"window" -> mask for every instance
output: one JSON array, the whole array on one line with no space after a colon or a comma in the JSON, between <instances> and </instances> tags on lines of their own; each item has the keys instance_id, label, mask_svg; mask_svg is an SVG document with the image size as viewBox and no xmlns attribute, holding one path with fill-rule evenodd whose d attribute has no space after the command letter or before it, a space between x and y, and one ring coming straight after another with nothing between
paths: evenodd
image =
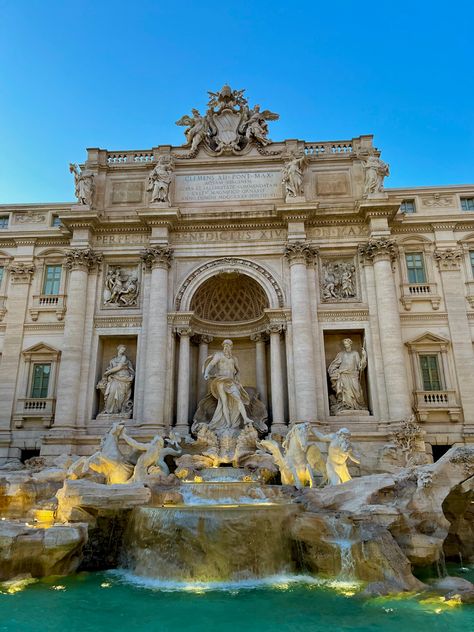
<instances>
[{"instance_id":1,"label":"window","mask_svg":"<svg viewBox=\"0 0 474 632\"><path fill-rule=\"evenodd\" d=\"M0 229L3 229L8 228L9 222L9 216L7 215L5 216L0 216Z\"/></svg>"},{"instance_id":2,"label":"window","mask_svg":"<svg viewBox=\"0 0 474 632\"><path fill-rule=\"evenodd\" d=\"M474 197L469 197L471 198L461 198L461 207L463 211L474 211Z\"/></svg>"},{"instance_id":3,"label":"window","mask_svg":"<svg viewBox=\"0 0 474 632\"><path fill-rule=\"evenodd\" d=\"M48 394L49 381L51 372L51 364L50 363L46 364L33 364L33 374L31 388L31 398L47 398Z\"/></svg>"},{"instance_id":4,"label":"window","mask_svg":"<svg viewBox=\"0 0 474 632\"><path fill-rule=\"evenodd\" d=\"M59 227L62 225L59 217L55 215L53 215L52 218L52 227Z\"/></svg>"},{"instance_id":5,"label":"window","mask_svg":"<svg viewBox=\"0 0 474 632\"><path fill-rule=\"evenodd\" d=\"M423 389L426 391L437 391L441 390L441 384L438 363L438 355L419 355L423 384Z\"/></svg>"},{"instance_id":6,"label":"window","mask_svg":"<svg viewBox=\"0 0 474 632\"><path fill-rule=\"evenodd\" d=\"M426 283L426 277L423 256L423 254L418 252L419 253L408 253L405 255L408 274L408 282L413 284Z\"/></svg>"},{"instance_id":7,"label":"window","mask_svg":"<svg viewBox=\"0 0 474 632\"><path fill-rule=\"evenodd\" d=\"M474 278L474 251L470 251L469 253L470 257L470 261L472 273L472 274Z\"/></svg>"},{"instance_id":8,"label":"window","mask_svg":"<svg viewBox=\"0 0 474 632\"><path fill-rule=\"evenodd\" d=\"M61 276L62 266L58 265L46 265L45 272L43 288L43 294L48 295L55 295L59 294Z\"/></svg>"},{"instance_id":9,"label":"window","mask_svg":"<svg viewBox=\"0 0 474 632\"><path fill-rule=\"evenodd\" d=\"M4 274L4 266L0 266L0 287L1 285L3 280Z\"/></svg>"},{"instance_id":10,"label":"window","mask_svg":"<svg viewBox=\"0 0 474 632\"><path fill-rule=\"evenodd\" d=\"M415 200L403 200L400 206L400 211L404 213L416 213Z\"/></svg>"}]
</instances>

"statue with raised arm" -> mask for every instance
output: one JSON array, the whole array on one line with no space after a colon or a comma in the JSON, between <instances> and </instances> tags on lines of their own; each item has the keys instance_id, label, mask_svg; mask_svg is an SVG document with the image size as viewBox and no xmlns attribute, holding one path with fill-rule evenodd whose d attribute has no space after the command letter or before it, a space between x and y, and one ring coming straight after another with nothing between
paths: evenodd
<instances>
[{"instance_id":1,"label":"statue with raised arm","mask_svg":"<svg viewBox=\"0 0 474 632\"><path fill-rule=\"evenodd\" d=\"M70 163L69 168L70 172L74 174L75 190L75 194L79 204L92 207L94 188L94 174L88 169L79 171L79 166L74 163Z\"/></svg>"},{"instance_id":2,"label":"statue with raised arm","mask_svg":"<svg viewBox=\"0 0 474 632\"><path fill-rule=\"evenodd\" d=\"M383 183L384 177L389 176L389 165L384 162L376 155L373 153L368 155L368 156L364 162L365 176L364 193L364 197L376 196L379 194L383 193Z\"/></svg>"},{"instance_id":3,"label":"statue with raised arm","mask_svg":"<svg viewBox=\"0 0 474 632\"><path fill-rule=\"evenodd\" d=\"M271 143L271 140L267 138L268 130L267 120L277 120L279 115L268 110L260 111L260 105L255 105L253 109L245 112L244 121L241 126L242 131L245 133L245 136L248 141L254 140L261 145L265 146Z\"/></svg>"},{"instance_id":4,"label":"statue with raised arm","mask_svg":"<svg viewBox=\"0 0 474 632\"><path fill-rule=\"evenodd\" d=\"M304 155L299 157L295 154L292 154L291 158L285 165L283 169L282 180L283 186L284 184L286 198L298 197L302 195L302 187L304 174L304 170L309 159Z\"/></svg>"},{"instance_id":5,"label":"statue with raised arm","mask_svg":"<svg viewBox=\"0 0 474 632\"><path fill-rule=\"evenodd\" d=\"M365 348L362 348L361 356L357 351L351 349L353 344L351 338L345 338L343 341L344 350L338 353L335 358L328 367L328 372L332 387L335 393L335 402L331 407L331 414L337 414L343 410L367 410L361 385L361 373L367 365L367 357Z\"/></svg>"},{"instance_id":6,"label":"statue with raised arm","mask_svg":"<svg viewBox=\"0 0 474 632\"><path fill-rule=\"evenodd\" d=\"M208 119L206 115L202 116L198 109L192 108L192 116L185 115L175 123L181 126L189 126L185 131L186 140L185 147L190 147L190 153L193 154L198 148L201 143L207 136L210 128Z\"/></svg>"},{"instance_id":7,"label":"statue with raised arm","mask_svg":"<svg viewBox=\"0 0 474 632\"><path fill-rule=\"evenodd\" d=\"M342 428L335 433L324 435L312 427L312 433L316 436L319 441L329 443L326 465L326 472L330 485L336 485L347 482L352 478L348 470L347 461L350 460L359 465L360 461L353 453L353 447L351 441L351 432L346 428Z\"/></svg>"},{"instance_id":8,"label":"statue with raised arm","mask_svg":"<svg viewBox=\"0 0 474 632\"><path fill-rule=\"evenodd\" d=\"M172 179L172 170L173 168L171 160L168 156L160 156L157 161L156 165L150 174L148 181L147 191L151 191L151 203L161 202L170 203L169 190Z\"/></svg>"},{"instance_id":9,"label":"statue with raised arm","mask_svg":"<svg viewBox=\"0 0 474 632\"><path fill-rule=\"evenodd\" d=\"M101 414L116 415L123 417L130 417L133 406L133 402L131 397L132 385L135 375L135 371L131 362L125 354L126 348L123 344L117 347L117 355L110 362L102 378L97 385L97 389L102 391L104 399L104 408Z\"/></svg>"},{"instance_id":10,"label":"statue with raised arm","mask_svg":"<svg viewBox=\"0 0 474 632\"><path fill-rule=\"evenodd\" d=\"M217 406L208 427L217 433L229 429L238 429L248 424L254 425L254 423L248 416L245 408L250 402L249 396L241 384L239 377L240 373L237 358L231 354L233 345L231 340L224 340L222 344L223 350L216 352L207 358L203 368L204 380L210 380L210 392L217 401Z\"/></svg>"}]
</instances>

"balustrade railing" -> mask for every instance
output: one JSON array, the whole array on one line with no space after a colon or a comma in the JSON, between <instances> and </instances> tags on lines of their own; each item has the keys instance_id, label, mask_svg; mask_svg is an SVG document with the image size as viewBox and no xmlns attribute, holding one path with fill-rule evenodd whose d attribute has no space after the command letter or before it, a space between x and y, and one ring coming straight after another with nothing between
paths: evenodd
<instances>
[{"instance_id":1,"label":"balustrade railing","mask_svg":"<svg viewBox=\"0 0 474 632\"><path fill-rule=\"evenodd\" d=\"M307 156L322 157L333 157L336 155L350 155L354 149L351 141L341 141L339 142L306 143L305 144L304 152Z\"/></svg>"},{"instance_id":2,"label":"balustrade railing","mask_svg":"<svg viewBox=\"0 0 474 632\"><path fill-rule=\"evenodd\" d=\"M113 165L141 163L151 163L153 160L153 153L150 151L127 151L123 152L107 152L107 164L113 166Z\"/></svg>"}]
</instances>

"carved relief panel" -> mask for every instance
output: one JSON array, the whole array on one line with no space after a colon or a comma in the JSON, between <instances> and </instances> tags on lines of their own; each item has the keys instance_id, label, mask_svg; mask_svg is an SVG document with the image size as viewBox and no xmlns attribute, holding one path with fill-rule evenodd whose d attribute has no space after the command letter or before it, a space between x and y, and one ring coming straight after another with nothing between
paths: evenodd
<instances>
[{"instance_id":1,"label":"carved relief panel","mask_svg":"<svg viewBox=\"0 0 474 632\"><path fill-rule=\"evenodd\" d=\"M334 258L321 259L320 276L320 295L322 303L349 302L355 302L360 301L356 262L354 257Z\"/></svg>"},{"instance_id":2,"label":"carved relief panel","mask_svg":"<svg viewBox=\"0 0 474 632\"><path fill-rule=\"evenodd\" d=\"M103 290L102 293L102 306L108 308L123 308L138 307L139 303L140 281L140 269L138 265L128 264L118 265L108 264L105 269Z\"/></svg>"}]
</instances>

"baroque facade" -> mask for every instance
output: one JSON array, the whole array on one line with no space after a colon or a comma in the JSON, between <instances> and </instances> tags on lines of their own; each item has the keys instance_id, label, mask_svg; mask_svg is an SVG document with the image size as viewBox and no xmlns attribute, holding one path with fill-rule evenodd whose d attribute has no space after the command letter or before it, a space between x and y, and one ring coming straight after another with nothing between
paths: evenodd
<instances>
[{"instance_id":1,"label":"baroque facade","mask_svg":"<svg viewBox=\"0 0 474 632\"><path fill-rule=\"evenodd\" d=\"M331 142L269 141L268 123L279 116L248 104L243 92L225 87L211 96L204 116L197 109L177 122L186 128L186 143L180 147L161 145L149 150L121 151L89 149L85 165L71 165L77 203L0 206L0 460L34 455L90 454L111 422L121 418L136 436L149 437L166 428L188 435L198 406L208 389L201 367L229 338L239 362L241 384L266 407L270 431L283 436L292 421L318 422L331 430L348 427L368 467L373 468L399 424L413 413L423 431L427 451L442 452L449 445L474 442L474 185L397 189L383 188L389 170L369 136Z\"/></svg>"}]
</instances>

